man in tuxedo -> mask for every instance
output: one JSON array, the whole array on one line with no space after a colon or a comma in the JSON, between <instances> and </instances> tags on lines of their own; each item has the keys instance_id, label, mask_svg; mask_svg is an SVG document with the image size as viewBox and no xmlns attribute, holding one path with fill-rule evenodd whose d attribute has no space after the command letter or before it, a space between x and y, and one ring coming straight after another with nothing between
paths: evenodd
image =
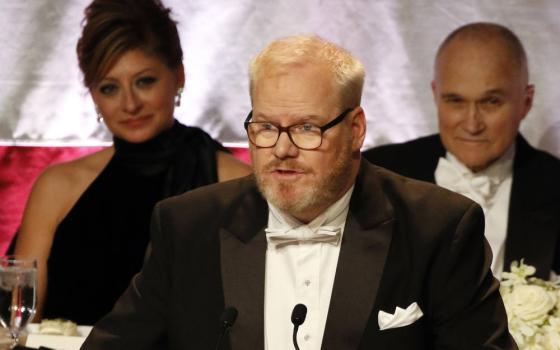
<instances>
[{"instance_id":1,"label":"man in tuxedo","mask_svg":"<svg viewBox=\"0 0 560 350\"><path fill-rule=\"evenodd\" d=\"M366 131L365 115L360 103L364 74L363 65L342 48L314 36L295 36L274 41L255 57L250 66L250 90L253 109L245 121L255 175L214 186L205 187L158 203L153 214L152 255L110 314L97 324L82 349L214 349L220 336L220 316L226 307L235 307L239 314L222 348L282 350L293 348L290 316L295 305L301 303L307 306L307 316L296 338L302 350L334 349L517 349L508 333L506 317L497 283L490 271L490 252L483 235L483 215L478 204L437 186L405 178L361 160L360 150Z\"/></svg>"},{"instance_id":2,"label":"man in tuxedo","mask_svg":"<svg viewBox=\"0 0 560 350\"><path fill-rule=\"evenodd\" d=\"M536 267L538 276L547 280L553 271L560 271L560 188L557 183L560 176L560 161L547 153L533 149L519 133L519 125L532 107L534 86L528 83L528 69L525 51L518 37L510 30L500 25L488 23L472 23L459 28L450 34L441 44L436 56L432 89L438 112L439 134L424 137L405 143L381 146L364 152L364 156L371 162L409 177L431 182L469 197L481 205L485 213L486 226L485 233L493 252L492 270L498 277L504 269L509 270L511 262L522 260Z\"/></svg>"}]
</instances>

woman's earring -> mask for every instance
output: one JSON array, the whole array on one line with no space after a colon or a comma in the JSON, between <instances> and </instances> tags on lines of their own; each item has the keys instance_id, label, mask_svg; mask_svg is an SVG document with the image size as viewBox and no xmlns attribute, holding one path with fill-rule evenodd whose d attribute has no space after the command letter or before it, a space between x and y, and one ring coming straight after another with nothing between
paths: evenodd
<instances>
[{"instance_id":1,"label":"woman's earring","mask_svg":"<svg viewBox=\"0 0 560 350\"><path fill-rule=\"evenodd\" d=\"M102 123L101 122L103 119L103 114L102 116L101 112L97 106L95 106L95 111L97 115L97 119L96 117L98 123Z\"/></svg>"},{"instance_id":2,"label":"woman's earring","mask_svg":"<svg viewBox=\"0 0 560 350\"><path fill-rule=\"evenodd\" d=\"M181 104L181 99L183 91L183 87L180 87L177 91L177 93L175 97L175 106L179 107Z\"/></svg>"}]
</instances>

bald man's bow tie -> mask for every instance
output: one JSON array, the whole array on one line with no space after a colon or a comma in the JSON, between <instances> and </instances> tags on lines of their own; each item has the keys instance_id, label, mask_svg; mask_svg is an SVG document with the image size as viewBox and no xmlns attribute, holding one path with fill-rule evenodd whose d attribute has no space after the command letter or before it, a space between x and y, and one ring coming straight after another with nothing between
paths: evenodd
<instances>
[{"instance_id":1,"label":"bald man's bow tie","mask_svg":"<svg viewBox=\"0 0 560 350\"><path fill-rule=\"evenodd\" d=\"M483 174L471 174L464 172L457 166L442 156L439 160L435 173L436 183L440 186L465 196L471 199L484 207L489 207L502 179L497 177L493 177Z\"/></svg>"}]
</instances>

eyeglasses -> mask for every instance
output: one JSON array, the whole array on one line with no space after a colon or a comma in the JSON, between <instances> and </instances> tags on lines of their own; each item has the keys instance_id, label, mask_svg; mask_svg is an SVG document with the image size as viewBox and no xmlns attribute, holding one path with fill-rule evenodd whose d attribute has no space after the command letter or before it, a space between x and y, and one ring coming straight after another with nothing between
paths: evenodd
<instances>
[{"instance_id":1,"label":"eyeglasses","mask_svg":"<svg viewBox=\"0 0 560 350\"><path fill-rule=\"evenodd\" d=\"M324 132L342 122L349 112L354 109L349 108L331 121L322 126L318 126L311 123L298 124L285 127L277 126L270 122L251 122L252 114L252 110L248 115L244 123L248 136L250 142L258 147L265 148L270 148L275 146L282 132L286 132L289 138L294 145L300 149L307 150L313 150L321 147Z\"/></svg>"}]
</instances>

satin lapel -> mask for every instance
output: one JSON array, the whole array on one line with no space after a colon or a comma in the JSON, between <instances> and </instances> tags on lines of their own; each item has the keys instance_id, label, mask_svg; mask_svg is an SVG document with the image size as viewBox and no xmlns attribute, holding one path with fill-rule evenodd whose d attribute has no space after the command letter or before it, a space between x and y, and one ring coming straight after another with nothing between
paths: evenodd
<instances>
[{"instance_id":1,"label":"satin lapel","mask_svg":"<svg viewBox=\"0 0 560 350\"><path fill-rule=\"evenodd\" d=\"M506 271L510 270L511 261L523 259L526 264L533 265L537 270L535 276L545 279L550 278L549 273L553 266L555 249L558 235L557 213L539 212L523 212L522 215L513 213L512 209L509 214L512 218L509 222L510 228L507 233L506 244L504 268Z\"/></svg>"},{"instance_id":2,"label":"satin lapel","mask_svg":"<svg viewBox=\"0 0 560 350\"><path fill-rule=\"evenodd\" d=\"M264 228L268 218L268 208L266 203L256 191L252 195L247 196L236 205L231 215L231 219L220 232L221 254L221 267L225 306L235 307L238 311L238 318L230 333L229 338L232 350L253 349L264 349L264 295L266 244Z\"/></svg>"},{"instance_id":3,"label":"satin lapel","mask_svg":"<svg viewBox=\"0 0 560 350\"><path fill-rule=\"evenodd\" d=\"M446 157L446 150L443 145L439 133L431 141L428 149L421 150L422 154L425 154L430 157L425 167L422 165L418 165L427 171L418 179L425 181L436 183L435 178L435 171L437 167L440 157Z\"/></svg>"},{"instance_id":4,"label":"satin lapel","mask_svg":"<svg viewBox=\"0 0 560 350\"><path fill-rule=\"evenodd\" d=\"M394 224L392 208L383 192L372 166L363 161L359 176L356 182L343 236L342 243L324 335L322 349L327 350L356 349L358 348L372 311L383 272L391 240Z\"/></svg>"},{"instance_id":5,"label":"satin lapel","mask_svg":"<svg viewBox=\"0 0 560 350\"><path fill-rule=\"evenodd\" d=\"M549 205L543 205L543 199L550 196L545 186L534 185L538 176L551 176L549 175L538 175L542 171L532 166L536 152L520 134L516 142L516 152L514 163L513 183L511 189L505 255L504 269L509 270L512 261L524 258L526 263L533 265L537 268L536 276L547 280L555 258L554 253L556 244L558 228L557 221L557 208Z\"/></svg>"},{"instance_id":6,"label":"satin lapel","mask_svg":"<svg viewBox=\"0 0 560 350\"><path fill-rule=\"evenodd\" d=\"M361 340L371 314L382 275L391 239L393 227L393 221L387 222L373 229L367 230L361 230L358 223L353 217L349 217L343 238L342 248L340 254L323 341L322 349L358 349Z\"/></svg>"}]
</instances>

